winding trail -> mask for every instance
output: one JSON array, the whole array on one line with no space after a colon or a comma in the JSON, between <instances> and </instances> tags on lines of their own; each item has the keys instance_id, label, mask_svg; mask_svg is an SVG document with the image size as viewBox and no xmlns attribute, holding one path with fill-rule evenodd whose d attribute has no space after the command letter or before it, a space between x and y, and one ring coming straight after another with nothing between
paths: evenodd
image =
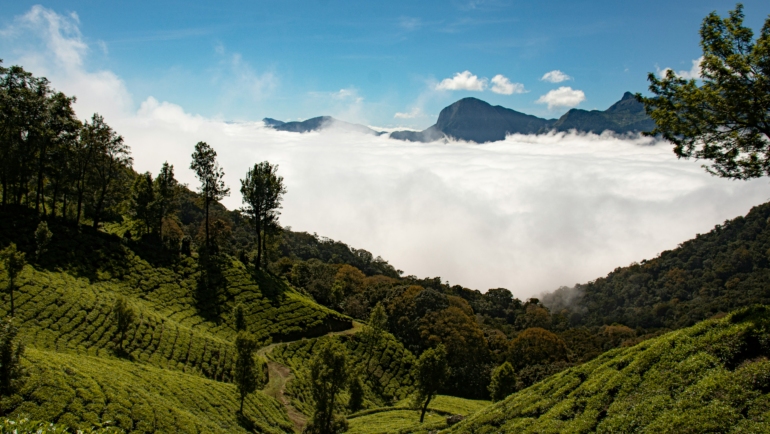
<instances>
[{"instance_id":1,"label":"winding trail","mask_svg":"<svg viewBox=\"0 0 770 434\"><path fill-rule=\"evenodd\" d=\"M257 354L268 359L268 368L269 380L263 392L279 401L285 407L288 416L294 425L296 432L301 433L307 423L308 417L292 405L288 396L285 395L285 389L288 382L294 378L294 376L289 367L271 360L267 357L276 347L289 344L297 341L288 341L269 345L258 350ZM325 336L334 335L349 335L358 333L362 328L362 324L354 321L351 329L338 332L332 332L325 335L314 338L304 338L307 339L317 339Z\"/></svg>"}]
</instances>

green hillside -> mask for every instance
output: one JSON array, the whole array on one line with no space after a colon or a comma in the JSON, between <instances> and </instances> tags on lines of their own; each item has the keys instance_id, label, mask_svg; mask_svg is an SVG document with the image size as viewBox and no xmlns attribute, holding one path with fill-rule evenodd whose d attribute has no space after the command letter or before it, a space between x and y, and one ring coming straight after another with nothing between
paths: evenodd
<instances>
[{"instance_id":1,"label":"green hillside","mask_svg":"<svg viewBox=\"0 0 770 434\"><path fill-rule=\"evenodd\" d=\"M506 432L539 433L635 432L662 433L738 432L753 433L770 432L770 307L759 306L744 309L719 320L712 320L647 341L630 348L613 350L592 361L557 374L473 415L448 431L462 433L493 433Z\"/></svg>"}]
</instances>

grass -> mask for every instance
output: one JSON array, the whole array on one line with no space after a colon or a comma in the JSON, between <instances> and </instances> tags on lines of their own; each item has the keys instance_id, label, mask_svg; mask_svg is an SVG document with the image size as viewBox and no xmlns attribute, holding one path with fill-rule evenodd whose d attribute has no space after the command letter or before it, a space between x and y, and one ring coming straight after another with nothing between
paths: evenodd
<instances>
[{"instance_id":1,"label":"grass","mask_svg":"<svg viewBox=\"0 0 770 434\"><path fill-rule=\"evenodd\" d=\"M397 409L389 411L375 413L353 418L348 420L349 426L348 434L381 434L404 433L427 433L433 430L444 428L446 425L445 417L434 413L427 413L423 424L419 423L420 412L416 410L404 409Z\"/></svg>"},{"instance_id":2,"label":"grass","mask_svg":"<svg viewBox=\"0 0 770 434\"><path fill-rule=\"evenodd\" d=\"M743 433L770 432L770 307L757 306L739 311L719 320L711 320L643 342L631 348L613 350L590 362L557 374L496 404L473 415L448 431L462 433L487 433L510 432L533 433L587 433L591 432L690 433L710 432Z\"/></svg>"},{"instance_id":3,"label":"grass","mask_svg":"<svg viewBox=\"0 0 770 434\"><path fill-rule=\"evenodd\" d=\"M0 405L3 414L52 422L79 429L108 425L116 427L126 432L173 432L190 433L209 432L213 433L248 432L255 428L267 433L292 432L292 425L278 402L260 392L254 393L247 398L244 410L247 419L242 420L238 418L239 399L233 385L206 379L196 376L131 362L29 349L26 356L29 376L16 395L1 398Z\"/></svg>"}]
</instances>

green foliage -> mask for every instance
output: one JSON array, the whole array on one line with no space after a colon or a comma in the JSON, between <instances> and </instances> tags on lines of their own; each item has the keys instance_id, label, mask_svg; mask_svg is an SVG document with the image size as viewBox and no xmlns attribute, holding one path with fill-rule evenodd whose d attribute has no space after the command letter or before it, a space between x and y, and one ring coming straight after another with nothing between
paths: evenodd
<instances>
[{"instance_id":1,"label":"green foliage","mask_svg":"<svg viewBox=\"0 0 770 434\"><path fill-rule=\"evenodd\" d=\"M45 221L41 221L36 229L34 234L36 246L35 254L35 258L39 260L41 256L47 251L48 244L49 244L53 234L49 229L47 224Z\"/></svg>"},{"instance_id":2,"label":"green foliage","mask_svg":"<svg viewBox=\"0 0 770 434\"><path fill-rule=\"evenodd\" d=\"M542 365L567 360L567 349L563 340L553 333L541 328L536 327L534 328L529 328L520 333L510 344L510 354L509 358L514 367L520 369L532 365Z\"/></svg>"},{"instance_id":3,"label":"green foliage","mask_svg":"<svg viewBox=\"0 0 770 434\"><path fill-rule=\"evenodd\" d=\"M279 211L283 195L287 192L283 182L283 177L277 175L278 165L272 165L264 160L248 170L246 178L241 179L241 191L245 207L244 212L252 220L257 238L256 244L257 254L255 265L256 269L261 268L267 235L271 232L275 233L279 227L278 222Z\"/></svg>"},{"instance_id":4,"label":"green foliage","mask_svg":"<svg viewBox=\"0 0 770 434\"><path fill-rule=\"evenodd\" d=\"M561 432L692 432L769 432L768 415L770 411L770 339L770 307L758 306L741 310L720 320L705 321L695 326L642 342L634 347L612 350L589 362L557 374L467 418L449 432L476 433L515 432L530 433Z\"/></svg>"},{"instance_id":5,"label":"green foliage","mask_svg":"<svg viewBox=\"0 0 770 434\"><path fill-rule=\"evenodd\" d=\"M192 161L190 167L196 174L201 184L199 188L204 203L205 219L204 223L205 227L205 241L207 249L211 250L210 235L210 222L209 215L212 202L216 202L229 195L229 188L226 187L223 180L224 172L216 160L217 153L206 142L198 142L195 146L195 150L192 156Z\"/></svg>"},{"instance_id":6,"label":"green foliage","mask_svg":"<svg viewBox=\"0 0 770 434\"><path fill-rule=\"evenodd\" d=\"M637 96L656 123L656 127L650 134L661 135L675 145L674 152L680 157L711 160L711 165L705 167L710 173L727 178L747 179L770 174L770 15L766 20L758 38L753 42L753 31L743 25L744 16L742 4L738 4L724 20L713 11L704 20L700 30L703 59L700 64L702 85L698 86L695 79L685 80L669 70L664 78L658 79L653 73L649 73L650 89L656 97L648 98Z\"/></svg>"},{"instance_id":7,"label":"green foliage","mask_svg":"<svg viewBox=\"0 0 770 434\"><path fill-rule=\"evenodd\" d=\"M350 376L348 388L349 394L348 407L351 412L355 412L363 408L365 396L364 384L360 376L355 374Z\"/></svg>"},{"instance_id":8,"label":"green foliage","mask_svg":"<svg viewBox=\"0 0 770 434\"><path fill-rule=\"evenodd\" d=\"M682 243L674 250L662 252L658 257L616 269L606 276L574 288L575 302L560 308L573 324L594 327L613 324L623 324L635 329L642 328L652 332L659 328L678 329L729 311L754 304L770 304L770 291L767 283L770 279L770 223L770 203L753 207L745 217L738 217L718 225L709 233L697 235L694 239Z\"/></svg>"},{"instance_id":9,"label":"green foliage","mask_svg":"<svg viewBox=\"0 0 770 434\"><path fill-rule=\"evenodd\" d=\"M76 429L85 429L97 426L112 425L124 432L241 433L257 431L268 433L292 432L292 427L280 403L258 391L248 396L244 406L245 419L238 419L239 402L235 385L210 380L176 371L155 368L144 364L105 358L40 350L30 347L25 356L29 378L16 394L0 399L0 409L4 415L24 415L33 420L43 420ZM245 428L244 421L254 426Z\"/></svg>"},{"instance_id":10,"label":"green foliage","mask_svg":"<svg viewBox=\"0 0 770 434\"><path fill-rule=\"evenodd\" d=\"M26 264L25 253L21 252L17 250L16 244L12 243L0 252L0 259L6 272L8 279L6 289L10 296L10 315L14 316L15 312L14 291L16 283L16 279Z\"/></svg>"},{"instance_id":11,"label":"green foliage","mask_svg":"<svg viewBox=\"0 0 770 434\"><path fill-rule=\"evenodd\" d=\"M335 434L347 430L347 424L346 420L335 412L335 405L339 397L340 392L348 385L348 364L347 349L336 340L330 339L321 343L318 351L310 362L309 371L309 377L314 407L312 418L305 429L306 433L319 434Z\"/></svg>"},{"instance_id":12,"label":"green foliage","mask_svg":"<svg viewBox=\"0 0 770 434\"><path fill-rule=\"evenodd\" d=\"M364 384L364 408L392 405L393 400L405 399L413 390L412 368L416 359L392 335L384 334L379 342L372 346L370 341L365 340L360 333L349 337L325 337L317 339L300 341L277 347L268 355L271 359L288 366L297 377L288 384L287 391L293 405L309 416L312 412L313 402L310 390L306 365L320 349L323 342L329 339L339 339L347 348L351 372L358 372ZM339 407L337 411L345 411L345 408Z\"/></svg>"},{"instance_id":13,"label":"green foliage","mask_svg":"<svg viewBox=\"0 0 770 434\"><path fill-rule=\"evenodd\" d=\"M493 370L489 389L491 400L495 402L502 400L515 391L516 387L516 374L514 369L510 362L506 362Z\"/></svg>"},{"instance_id":14,"label":"green foliage","mask_svg":"<svg viewBox=\"0 0 770 434\"><path fill-rule=\"evenodd\" d=\"M65 434L73 431L67 426L47 422L30 420L25 418L18 418L12 419L3 417L0 421L0 434ZM122 432L119 429L111 427L104 428L98 427L81 429L75 431L76 434L97 434L118 433Z\"/></svg>"},{"instance_id":15,"label":"green foliage","mask_svg":"<svg viewBox=\"0 0 770 434\"><path fill-rule=\"evenodd\" d=\"M234 381L240 396L240 412L243 413L243 404L246 396L254 392L259 387L263 387L267 382L265 378L265 364L262 360L260 364L255 360L254 353L261 345L254 337L247 332L242 331L237 334L235 342L236 353L237 353L235 366Z\"/></svg>"},{"instance_id":16,"label":"green foliage","mask_svg":"<svg viewBox=\"0 0 770 434\"><path fill-rule=\"evenodd\" d=\"M242 331L246 330L246 323L245 314L244 308L242 304L238 303L233 309L233 314L234 326L237 331Z\"/></svg>"},{"instance_id":17,"label":"green foliage","mask_svg":"<svg viewBox=\"0 0 770 434\"><path fill-rule=\"evenodd\" d=\"M429 404L431 400L437 393L445 381L449 373L446 351L443 345L439 344L435 349L432 348L425 351L416 362L414 369L414 374L416 381L416 387L415 404L422 407L420 419L420 423L422 423Z\"/></svg>"},{"instance_id":18,"label":"green foliage","mask_svg":"<svg viewBox=\"0 0 770 434\"><path fill-rule=\"evenodd\" d=\"M20 381L24 373L24 369L21 365L21 358L24 352L24 347L17 337L19 330L13 323L11 318L6 317L0 325L0 395L8 395L17 389Z\"/></svg>"},{"instance_id":19,"label":"green foliage","mask_svg":"<svg viewBox=\"0 0 770 434\"><path fill-rule=\"evenodd\" d=\"M143 232L148 235L156 223L154 202L155 196L153 179L150 171L137 176L134 181L131 192L130 211L132 217L143 223Z\"/></svg>"},{"instance_id":20,"label":"green foliage","mask_svg":"<svg viewBox=\"0 0 770 434\"><path fill-rule=\"evenodd\" d=\"M122 353L123 349L123 344L126 334L135 321L136 316L134 311L128 304L124 296L119 296L115 301L112 310L112 316L117 332L115 340L118 340L118 348Z\"/></svg>"}]
</instances>

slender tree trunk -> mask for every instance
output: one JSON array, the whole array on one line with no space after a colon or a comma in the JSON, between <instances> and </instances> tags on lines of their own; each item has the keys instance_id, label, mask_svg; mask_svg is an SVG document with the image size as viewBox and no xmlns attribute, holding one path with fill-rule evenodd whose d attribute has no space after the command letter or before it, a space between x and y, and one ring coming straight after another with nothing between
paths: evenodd
<instances>
[{"instance_id":1,"label":"slender tree trunk","mask_svg":"<svg viewBox=\"0 0 770 434\"><path fill-rule=\"evenodd\" d=\"M240 412L242 416L243 414L243 408L245 397L245 395L241 394L240 405Z\"/></svg>"},{"instance_id":2,"label":"slender tree trunk","mask_svg":"<svg viewBox=\"0 0 770 434\"><path fill-rule=\"evenodd\" d=\"M55 182L54 184L54 188L52 200L52 217L55 218L56 216L56 208L58 196L59 182Z\"/></svg>"},{"instance_id":3,"label":"slender tree trunk","mask_svg":"<svg viewBox=\"0 0 770 434\"><path fill-rule=\"evenodd\" d=\"M38 168L36 194L35 205L36 213L39 213L39 210L42 192L43 186L43 176L45 156L47 147L45 145L41 145L40 152L38 160ZM44 203L42 207L45 207Z\"/></svg>"},{"instance_id":4,"label":"slender tree trunk","mask_svg":"<svg viewBox=\"0 0 770 434\"><path fill-rule=\"evenodd\" d=\"M256 230L257 238L257 258L255 266L256 270L259 271L261 266L261 217L258 210L255 215Z\"/></svg>"},{"instance_id":5,"label":"slender tree trunk","mask_svg":"<svg viewBox=\"0 0 770 434\"><path fill-rule=\"evenodd\" d=\"M210 203L209 202L208 191L204 191L205 196L204 200L205 210L205 230L206 244L207 254L210 250L209 229L209 207Z\"/></svg>"},{"instance_id":6,"label":"slender tree trunk","mask_svg":"<svg viewBox=\"0 0 770 434\"><path fill-rule=\"evenodd\" d=\"M433 396L429 396L426 400L421 412L420 421L420 423L423 423L424 417L426 412L428 408L429 402L431 401L432 397Z\"/></svg>"},{"instance_id":7,"label":"slender tree trunk","mask_svg":"<svg viewBox=\"0 0 770 434\"><path fill-rule=\"evenodd\" d=\"M16 279L11 279L9 283L10 294L11 310L11 317L15 316L14 294L14 287L15 283L14 280Z\"/></svg>"}]
</instances>

